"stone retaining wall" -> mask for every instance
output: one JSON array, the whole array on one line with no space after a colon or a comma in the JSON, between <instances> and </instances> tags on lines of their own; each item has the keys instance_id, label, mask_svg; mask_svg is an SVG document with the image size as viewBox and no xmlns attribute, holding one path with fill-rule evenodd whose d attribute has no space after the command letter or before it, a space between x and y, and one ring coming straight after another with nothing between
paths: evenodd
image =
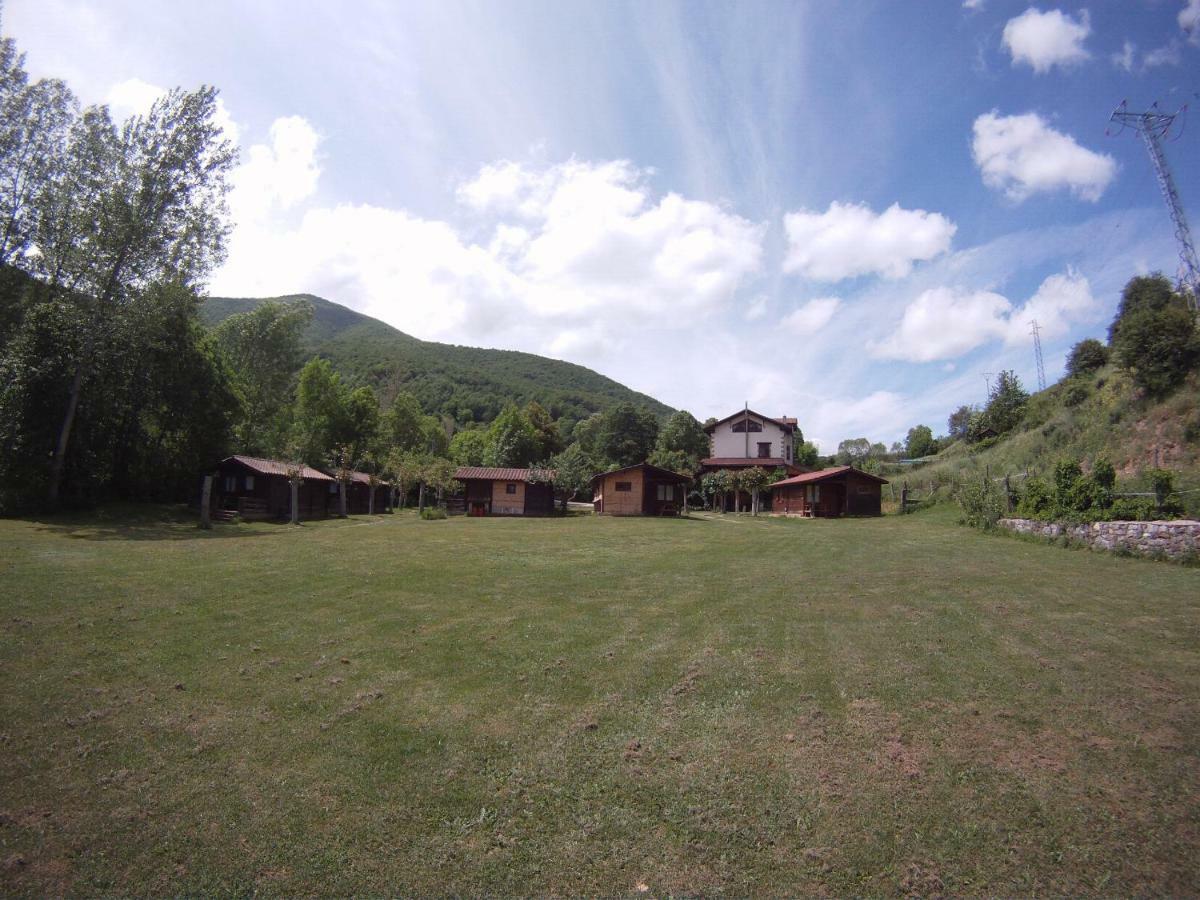
<instances>
[{"instance_id":1,"label":"stone retaining wall","mask_svg":"<svg viewBox=\"0 0 1200 900\"><path fill-rule=\"evenodd\" d=\"M1112 521L1078 525L1010 518L998 520L1000 526L1012 531L1055 539L1065 534L1070 541L1082 543L1095 550L1122 551L1144 556L1176 559L1187 556L1200 556L1200 521L1188 520L1160 521Z\"/></svg>"}]
</instances>

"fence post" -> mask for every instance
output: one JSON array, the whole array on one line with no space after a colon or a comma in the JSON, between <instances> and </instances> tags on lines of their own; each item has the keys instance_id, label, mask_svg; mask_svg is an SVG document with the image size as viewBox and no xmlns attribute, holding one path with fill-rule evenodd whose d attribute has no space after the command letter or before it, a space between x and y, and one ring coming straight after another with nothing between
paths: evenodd
<instances>
[{"instance_id":1,"label":"fence post","mask_svg":"<svg viewBox=\"0 0 1200 900\"><path fill-rule=\"evenodd\" d=\"M1013 508L1012 493L1009 475L1007 472L1004 478L1004 480L1006 499L1006 507L1009 514L1013 513Z\"/></svg>"}]
</instances>

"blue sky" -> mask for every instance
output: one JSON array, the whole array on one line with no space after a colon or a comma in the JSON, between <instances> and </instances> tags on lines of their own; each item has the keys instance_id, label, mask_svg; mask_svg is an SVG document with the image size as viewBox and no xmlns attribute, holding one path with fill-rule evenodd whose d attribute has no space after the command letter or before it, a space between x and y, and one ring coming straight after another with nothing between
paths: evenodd
<instances>
[{"instance_id":1,"label":"blue sky","mask_svg":"<svg viewBox=\"0 0 1200 900\"><path fill-rule=\"evenodd\" d=\"M236 226L227 263L211 280L212 293L250 297L307 291L346 304L422 338L530 351L579 362L701 417L726 415L746 401L765 414L797 416L806 436L830 451L847 436L890 442L918 422L942 432L953 407L985 399L985 373L1014 368L1028 386L1037 384L1029 319L1041 324L1048 377L1055 380L1074 341L1104 334L1124 282L1136 273L1177 270L1172 232L1146 153L1133 133L1106 137L1107 117L1123 98L1139 111L1156 101L1167 111L1200 102L1200 0L1043 4L994 0L859 3L539 2L330 4L279 2L185 4L6 0L1 24L23 49L32 74L63 76L86 102L109 102L118 116L144 109L165 86L219 86L227 132L243 149L231 202ZM1184 201L1200 225L1199 123L1166 148Z\"/></svg>"}]
</instances>

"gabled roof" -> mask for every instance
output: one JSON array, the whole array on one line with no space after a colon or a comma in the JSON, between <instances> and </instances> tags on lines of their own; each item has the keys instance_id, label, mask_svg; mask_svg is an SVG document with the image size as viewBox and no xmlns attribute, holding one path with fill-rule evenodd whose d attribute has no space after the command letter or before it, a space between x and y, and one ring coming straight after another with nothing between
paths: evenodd
<instances>
[{"instance_id":1,"label":"gabled roof","mask_svg":"<svg viewBox=\"0 0 1200 900\"><path fill-rule=\"evenodd\" d=\"M221 463L235 462L261 475L287 477L289 464L282 461L258 458L240 455L235 455L224 459ZM301 470L301 477L306 480L321 481L334 481L331 477L305 464Z\"/></svg>"},{"instance_id":2,"label":"gabled roof","mask_svg":"<svg viewBox=\"0 0 1200 900\"><path fill-rule=\"evenodd\" d=\"M471 467L464 467L456 468L454 478L461 481L476 480L504 481L509 482L515 481L528 482L532 473L536 473L536 480L541 481L553 479L555 471L550 469L538 468Z\"/></svg>"},{"instance_id":3,"label":"gabled roof","mask_svg":"<svg viewBox=\"0 0 1200 900\"><path fill-rule=\"evenodd\" d=\"M752 410L744 409L704 427L706 433L711 433L719 426L747 415L776 425L787 432L794 432L798 420L788 417L777 418L765 416Z\"/></svg>"},{"instance_id":4,"label":"gabled roof","mask_svg":"<svg viewBox=\"0 0 1200 900\"><path fill-rule=\"evenodd\" d=\"M352 470L350 474L350 482L362 484L370 486L370 474ZM390 483L378 477L377 486L384 486Z\"/></svg>"},{"instance_id":5,"label":"gabled roof","mask_svg":"<svg viewBox=\"0 0 1200 900\"><path fill-rule=\"evenodd\" d=\"M887 479L867 473L850 466L838 466L799 475L773 483L770 488L819 482L831 479L849 473L853 473L863 478L873 480L881 484L889 483Z\"/></svg>"},{"instance_id":6,"label":"gabled roof","mask_svg":"<svg viewBox=\"0 0 1200 900\"><path fill-rule=\"evenodd\" d=\"M683 483L693 481L690 477L646 463L641 463L603 472L596 475L591 479L593 483L597 480L607 476L640 469L657 476L662 479L678 483Z\"/></svg>"}]
</instances>

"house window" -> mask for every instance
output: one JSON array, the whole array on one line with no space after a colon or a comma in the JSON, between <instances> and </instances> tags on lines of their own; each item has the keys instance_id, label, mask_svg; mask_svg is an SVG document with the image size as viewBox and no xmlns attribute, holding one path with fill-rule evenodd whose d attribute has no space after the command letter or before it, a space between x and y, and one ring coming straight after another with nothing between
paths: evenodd
<instances>
[{"instance_id":1,"label":"house window","mask_svg":"<svg viewBox=\"0 0 1200 900\"><path fill-rule=\"evenodd\" d=\"M245 489L248 491L252 491L254 488L254 476L250 475L245 477Z\"/></svg>"},{"instance_id":2,"label":"house window","mask_svg":"<svg viewBox=\"0 0 1200 900\"><path fill-rule=\"evenodd\" d=\"M658 484L657 487L657 499L660 501L675 501L675 485Z\"/></svg>"},{"instance_id":3,"label":"house window","mask_svg":"<svg viewBox=\"0 0 1200 900\"><path fill-rule=\"evenodd\" d=\"M337 494L337 482L330 482L329 487L329 494Z\"/></svg>"},{"instance_id":4,"label":"house window","mask_svg":"<svg viewBox=\"0 0 1200 900\"><path fill-rule=\"evenodd\" d=\"M224 492L229 493L235 493L237 489L236 486L236 476L225 476L223 480L224 488Z\"/></svg>"},{"instance_id":5,"label":"house window","mask_svg":"<svg viewBox=\"0 0 1200 900\"><path fill-rule=\"evenodd\" d=\"M859 485L857 488L857 493L860 495L868 495L872 492L870 487L865 485Z\"/></svg>"},{"instance_id":6,"label":"house window","mask_svg":"<svg viewBox=\"0 0 1200 900\"><path fill-rule=\"evenodd\" d=\"M733 423L732 430L735 433L762 433L762 423L752 420L748 422L744 420Z\"/></svg>"},{"instance_id":7,"label":"house window","mask_svg":"<svg viewBox=\"0 0 1200 900\"><path fill-rule=\"evenodd\" d=\"M623 482L616 482L615 489L618 492L632 492L632 483L627 481Z\"/></svg>"},{"instance_id":8,"label":"house window","mask_svg":"<svg viewBox=\"0 0 1200 900\"><path fill-rule=\"evenodd\" d=\"M505 488L506 494L513 495L517 494L517 485L514 483L508 483Z\"/></svg>"},{"instance_id":9,"label":"house window","mask_svg":"<svg viewBox=\"0 0 1200 900\"><path fill-rule=\"evenodd\" d=\"M812 503L819 502L820 498L820 485L808 485L806 489L807 495L807 502Z\"/></svg>"},{"instance_id":10,"label":"house window","mask_svg":"<svg viewBox=\"0 0 1200 900\"><path fill-rule=\"evenodd\" d=\"M758 448L758 458L770 458L771 444L770 442L758 442L757 446Z\"/></svg>"}]
</instances>

